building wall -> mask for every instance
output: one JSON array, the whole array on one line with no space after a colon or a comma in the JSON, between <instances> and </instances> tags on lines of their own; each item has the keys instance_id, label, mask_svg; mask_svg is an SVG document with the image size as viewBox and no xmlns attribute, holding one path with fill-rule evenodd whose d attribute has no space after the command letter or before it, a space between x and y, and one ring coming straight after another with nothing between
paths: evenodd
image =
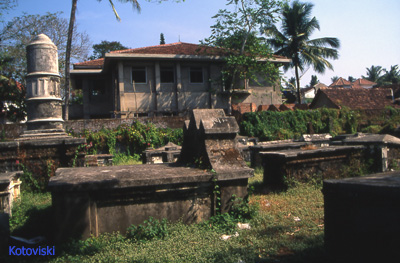
<instances>
[{"instance_id":1,"label":"building wall","mask_svg":"<svg viewBox=\"0 0 400 263\"><path fill-rule=\"evenodd\" d=\"M113 112L115 103L114 90L111 75L79 75L72 78L72 85L74 89L82 89L83 93L83 118L87 119L92 118L109 118L113 116Z\"/></svg>"},{"instance_id":2,"label":"building wall","mask_svg":"<svg viewBox=\"0 0 400 263\"><path fill-rule=\"evenodd\" d=\"M211 108L213 104L210 91L212 85L209 79L214 76L219 72L219 68L208 63L193 63L171 62L156 61L154 62L127 62L123 64L123 79L124 93L121 97L121 111L126 112L126 116L137 114L159 114L178 113L197 108ZM146 69L146 82L133 84L132 77L132 69L143 67ZM201 67L203 74L203 83L190 83L190 67ZM167 67L173 69L174 81L171 83L162 83L160 74L161 69Z\"/></svg>"},{"instance_id":3,"label":"building wall","mask_svg":"<svg viewBox=\"0 0 400 263\"><path fill-rule=\"evenodd\" d=\"M138 116L183 115L192 109L205 108L221 108L227 111L230 106L228 94L223 92L223 87L220 81L222 62L188 61L165 61L161 60L147 61L126 61L117 62L108 66L113 72L105 74L72 75L74 88L84 89L84 105L83 110L85 119L114 117L127 118ZM264 81L259 81L258 84L253 83L248 86L249 92L240 93L232 95L232 103L254 103L258 105L280 104L282 101L280 89ZM146 82L133 84L132 69L144 68L146 72ZM202 69L203 79L202 83L192 83L190 78L191 74L191 67ZM162 83L161 70L167 67L173 69L173 83ZM103 92L96 94L96 90L99 86Z\"/></svg>"}]
</instances>

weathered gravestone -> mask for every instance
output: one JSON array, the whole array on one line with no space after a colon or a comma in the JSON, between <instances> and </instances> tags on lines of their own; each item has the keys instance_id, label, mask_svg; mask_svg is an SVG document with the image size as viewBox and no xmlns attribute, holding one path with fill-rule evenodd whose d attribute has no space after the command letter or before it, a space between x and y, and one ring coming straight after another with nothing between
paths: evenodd
<instances>
[{"instance_id":1,"label":"weathered gravestone","mask_svg":"<svg viewBox=\"0 0 400 263\"><path fill-rule=\"evenodd\" d=\"M332 180L328 180L324 181L323 188L324 197L325 245L330 258L335 262L399 262L400 256L399 248L400 242L400 171L376 174L361 177Z\"/></svg>"},{"instance_id":2,"label":"weathered gravestone","mask_svg":"<svg viewBox=\"0 0 400 263\"><path fill-rule=\"evenodd\" d=\"M6 213L10 215L11 216L12 214L13 200L19 198L20 194L20 187L21 183L20 178L22 171L18 171L20 172L14 172L0 173L0 213Z\"/></svg>"},{"instance_id":3,"label":"weathered gravestone","mask_svg":"<svg viewBox=\"0 0 400 263\"><path fill-rule=\"evenodd\" d=\"M157 219L166 218L171 221L182 220L186 223L198 222L207 219L218 211L225 212L230 210L232 194L243 199L247 194L247 188L248 178L253 175L253 170L247 167L235 146L235 137L239 127L233 118L226 117L222 110L193 110L190 122L184 134L184 140L179 164L149 164L125 166L71 168L61 168L57 170L56 176L50 179L49 188L52 194L52 204L55 214L54 222L58 222L54 232L56 241L65 240L70 237L86 238L92 235L97 236L102 233L107 232L120 231L123 235L131 224L139 225L151 216ZM201 160L202 166L193 166L197 160ZM218 184L220 194L215 190Z\"/></svg>"}]
</instances>

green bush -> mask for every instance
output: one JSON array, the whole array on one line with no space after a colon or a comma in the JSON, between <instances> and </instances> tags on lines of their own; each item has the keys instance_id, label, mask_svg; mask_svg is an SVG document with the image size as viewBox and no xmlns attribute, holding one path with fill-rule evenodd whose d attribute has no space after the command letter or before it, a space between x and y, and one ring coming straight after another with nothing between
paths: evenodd
<instances>
[{"instance_id":1,"label":"green bush","mask_svg":"<svg viewBox=\"0 0 400 263\"><path fill-rule=\"evenodd\" d=\"M22 182L21 186L22 190L32 192L44 192L48 184L50 177L54 176L55 172L59 165L59 163L51 159L41 160L37 162L25 162L25 160L21 161L21 163L18 162L20 167L23 172L20 178Z\"/></svg>"},{"instance_id":2,"label":"green bush","mask_svg":"<svg viewBox=\"0 0 400 263\"><path fill-rule=\"evenodd\" d=\"M244 198L237 198L236 196L232 196L231 203L232 201L232 206L230 212L224 213L219 213L219 212L208 220L203 223L206 226L220 233L224 233L233 234L237 229L237 223L243 223L248 222L257 216L260 208L256 205L250 205L248 198L242 199Z\"/></svg>"},{"instance_id":3,"label":"green bush","mask_svg":"<svg viewBox=\"0 0 400 263\"><path fill-rule=\"evenodd\" d=\"M180 145L183 139L183 129L157 128L153 123L147 123L145 124L138 121L132 123L132 125L122 125L114 129L101 129L100 131L94 132L86 130L78 134L72 134L75 136L85 137L88 144L92 146L88 150L88 154L93 154L106 153L115 154L119 152L129 153L134 156L136 154L141 155L146 148L155 148L160 147L170 142Z\"/></svg>"},{"instance_id":4,"label":"green bush","mask_svg":"<svg viewBox=\"0 0 400 263\"><path fill-rule=\"evenodd\" d=\"M279 112L271 111L267 111L243 114L243 120L240 124L240 130L242 135L253 137L257 137L261 140L273 140L294 139L298 138L303 134L312 132L315 133L331 133L333 136L344 132L351 133L357 132L360 115L358 112L347 109L338 110L322 108L315 110L300 110Z\"/></svg>"},{"instance_id":5,"label":"green bush","mask_svg":"<svg viewBox=\"0 0 400 263\"><path fill-rule=\"evenodd\" d=\"M143 224L137 225L139 226L131 225L127 230L127 238L128 238L136 242L143 242L148 241L154 239L164 239L168 234L168 230L167 221L164 217L164 219L160 221L151 217L149 217L149 219L144 221Z\"/></svg>"}]
</instances>

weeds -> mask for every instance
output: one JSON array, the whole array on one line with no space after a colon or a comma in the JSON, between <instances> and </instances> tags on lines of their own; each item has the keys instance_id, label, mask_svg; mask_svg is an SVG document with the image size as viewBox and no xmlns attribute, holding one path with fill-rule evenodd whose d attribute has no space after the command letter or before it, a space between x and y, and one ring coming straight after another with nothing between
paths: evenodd
<instances>
[{"instance_id":1,"label":"weeds","mask_svg":"<svg viewBox=\"0 0 400 263\"><path fill-rule=\"evenodd\" d=\"M149 219L144 223L129 229L126 238L118 233L101 235L84 240L71 241L56 247L56 256L45 260L52 262L198 262L290 262L326 262L323 246L323 201L321 188L310 183L300 183L286 191L266 194L255 194L249 197L249 204L237 199L232 213L218 215L207 222L199 224L186 225L180 222L168 223L164 220ZM24 192L21 201L16 204L13 210L14 214L12 218L12 230L14 234L31 229L39 228L35 234L39 235L49 227L48 212L51 202L50 194L30 193ZM239 230L236 223L240 222L247 221L251 226L251 230ZM225 241L220 239L222 234L230 234L238 231L237 235ZM40 260L30 256L26 261ZM260 183L261 177L252 183ZM32 220L34 213L36 218Z\"/></svg>"},{"instance_id":2,"label":"weeds","mask_svg":"<svg viewBox=\"0 0 400 263\"><path fill-rule=\"evenodd\" d=\"M160 221L151 217L149 219L144 221L143 224L137 225L139 226L131 225L127 230L127 235L126 233L127 238L128 238L136 242L143 242L148 241L154 239L164 239L168 234L167 220L165 219L164 219Z\"/></svg>"},{"instance_id":3,"label":"weeds","mask_svg":"<svg viewBox=\"0 0 400 263\"><path fill-rule=\"evenodd\" d=\"M141 157L139 154L135 154L132 156L128 151L125 155L125 153L116 153L113 158L113 165L132 165L141 164Z\"/></svg>"}]
</instances>

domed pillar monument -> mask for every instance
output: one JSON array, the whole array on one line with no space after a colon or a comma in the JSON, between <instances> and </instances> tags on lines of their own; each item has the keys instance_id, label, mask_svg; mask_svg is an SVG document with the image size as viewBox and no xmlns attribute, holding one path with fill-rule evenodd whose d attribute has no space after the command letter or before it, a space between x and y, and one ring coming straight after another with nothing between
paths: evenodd
<instances>
[{"instance_id":1,"label":"domed pillar monument","mask_svg":"<svg viewBox=\"0 0 400 263\"><path fill-rule=\"evenodd\" d=\"M26 130L11 144L4 146L6 163L0 170L12 170L16 168L11 166L17 161L27 167L43 167L43 160L49 160L58 167L67 167L73 164L78 165L83 164L84 158L84 153L80 146L87 141L83 138L76 138L69 136L64 130L64 121L62 118L62 104L60 79L57 48L48 36L41 34L33 38L26 48L27 54L26 100L27 110L27 117Z\"/></svg>"},{"instance_id":2,"label":"domed pillar monument","mask_svg":"<svg viewBox=\"0 0 400 263\"><path fill-rule=\"evenodd\" d=\"M62 102L60 90L60 75L58 69L58 59L57 48L48 36L44 34L40 34L33 39L27 46L27 74L26 83L27 125L27 129L21 137L63 136L67 136L63 129L62 108Z\"/></svg>"}]
</instances>

